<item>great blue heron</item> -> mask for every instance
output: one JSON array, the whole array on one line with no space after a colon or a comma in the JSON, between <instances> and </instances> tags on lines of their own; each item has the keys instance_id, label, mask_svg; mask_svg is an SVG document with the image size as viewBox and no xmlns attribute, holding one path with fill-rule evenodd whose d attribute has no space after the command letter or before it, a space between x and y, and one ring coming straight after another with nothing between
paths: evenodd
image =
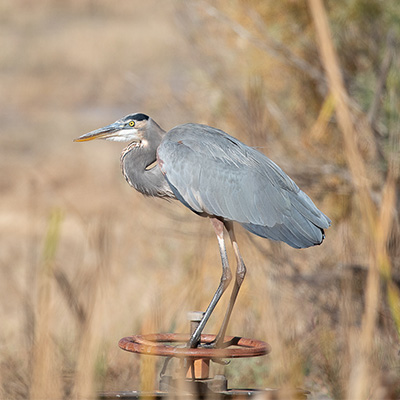
<instances>
[{"instance_id":1,"label":"great blue heron","mask_svg":"<svg viewBox=\"0 0 400 400\"><path fill-rule=\"evenodd\" d=\"M324 229L330 227L330 219L321 212L304 192L272 161L261 153L222 131L209 126L191 123L177 126L166 133L151 117L141 113L135 113L124 117L112 124L85 134L74 140L79 142L100 138L108 140L130 142L121 155L122 171L128 183L144 195L178 200L195 213L201 216L210 218L217 236L222 263L222 276L218 287L199 325L190 338L188 346L197 347L204 327L219 300L231 281L232 276L229 266L223 234L224 226L229 234L237 262L236 277L231 296L224 320L213 344L216 348L221 346L237 295L246 273L246 267L240 254L233 227L233 221L237 222L250 232L262 237L284 242L295 248L303 248L321 244L325 236Z\"/></svg>"}]
</instances>

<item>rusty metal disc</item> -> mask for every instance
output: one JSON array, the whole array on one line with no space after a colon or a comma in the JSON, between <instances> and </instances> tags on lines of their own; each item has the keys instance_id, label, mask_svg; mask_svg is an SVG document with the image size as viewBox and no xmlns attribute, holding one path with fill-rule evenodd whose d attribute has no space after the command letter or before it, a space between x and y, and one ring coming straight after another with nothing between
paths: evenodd
<instances>
[{"instance_id":1,"label":"rusty metal disc","mask_svg":"<svg viewBox=\"0 0 400 400\"><path fill-rule=\"evenodd\" d=\"M136 335L123 338L119 341L119 347L124 350L137 353L170 357L213 359L211 358L231 358L252 357L266 355L272 350L268 343L262 341L246 338L229 336L224 338L223 348L207 348L203 347L193 348L182 347L171 345L174 343L181 343L185 345L189 340L190 334L165 333L156 333L158 334ZM201 334L201 344L211 343L217 335Z\"/></svg>"}]
</instances>

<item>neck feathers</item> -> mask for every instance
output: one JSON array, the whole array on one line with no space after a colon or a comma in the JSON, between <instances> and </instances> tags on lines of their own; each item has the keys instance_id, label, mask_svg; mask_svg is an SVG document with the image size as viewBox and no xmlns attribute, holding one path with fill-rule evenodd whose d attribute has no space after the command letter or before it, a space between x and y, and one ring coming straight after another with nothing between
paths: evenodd
<instances>
[{"instance_id":1,"label":"neck feathers","mask_svg":"<svg viewBox=\"0 0 400 400\"><path fill-rule=\"evenodd\" d=\"M144 138L141 142L132 142L124 149L121 155L121 166L123 174L128 183L138 191L146 196L163 197L174 197L174 196L157 163L156 153L159 145L165 132L153 121L149 121L150 125L145 133Z\"/></svg>"}]
</instances>

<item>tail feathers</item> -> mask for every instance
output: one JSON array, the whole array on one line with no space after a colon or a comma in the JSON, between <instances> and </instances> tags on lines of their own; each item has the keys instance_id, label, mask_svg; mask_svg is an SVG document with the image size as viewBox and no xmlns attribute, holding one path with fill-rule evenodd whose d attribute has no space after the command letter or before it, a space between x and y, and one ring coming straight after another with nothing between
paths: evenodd
<instances>
[{"instance_id":1,"label":"tail feathers","mask_svg":"<svg viewBox=\"0 0 400 400\"><path fill-rule=\"evenodd\" d=\"M277 224L272 227L250 224L241 224L244 228L252 233L264 238L266 238L277 241L282 241L295 248L305 248L321 244L325 237L324 230L308 221L304 226L304 227L296 223L289 223Z\"/></svg>"},{"instance_id":2,"label":"tail feathers","mask_svg":"<svg viewBox=\"0 0 400 400\"><path fill-rule=\"evenodd\" d=\"M299 219L299 215L294 216L298 221L305 220L304 219L322 229L327 229L331 224L330 219L325 215L316 207L312 201L309 196L300 190L298 193L289 193L291 205L292 205L292 214L295 209L302 216Z\"/></svg>"}]
</instances>

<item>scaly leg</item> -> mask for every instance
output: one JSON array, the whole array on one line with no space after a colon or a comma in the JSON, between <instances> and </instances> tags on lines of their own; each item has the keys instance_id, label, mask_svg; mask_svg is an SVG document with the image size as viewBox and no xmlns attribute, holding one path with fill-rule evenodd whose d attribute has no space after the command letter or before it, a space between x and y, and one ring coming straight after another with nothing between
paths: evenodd
<instances>
[{"instance_id":1,"label":"scaly leg","mask_svg":"<svg viewBox=\"0 0 400 400\"><path fill-rule=\"evenodd\" d=\"M225 291L229 284L232 278L232 275L229 267L225 244L223 236L224 222L216 218L211 217L211 222L214 228L218 241L220 252L222 264L222 274L220 282L218 287L200 323L196 329L193 333L188 343L189 347L193 348L197 347L200 341L201 334L209 318L222 295Z\"/></svg>"},{"instance_id":2,"label":"scaly leg","mask_svg":"<svg viewBox=\"0 0 400 400\"><path fill-rule=\"evenodd\" d=\"M226 221L225 226L229 234L236 258L237 264L236 277L235 281L228 306L222 325L218 334L216 338L212 343L218 348L222 346L228 324L235 302L240 288L245 276L246 272L246 268L240 253L234 232L233 225L233 221Z\"/></svg>"}]
</instances>

